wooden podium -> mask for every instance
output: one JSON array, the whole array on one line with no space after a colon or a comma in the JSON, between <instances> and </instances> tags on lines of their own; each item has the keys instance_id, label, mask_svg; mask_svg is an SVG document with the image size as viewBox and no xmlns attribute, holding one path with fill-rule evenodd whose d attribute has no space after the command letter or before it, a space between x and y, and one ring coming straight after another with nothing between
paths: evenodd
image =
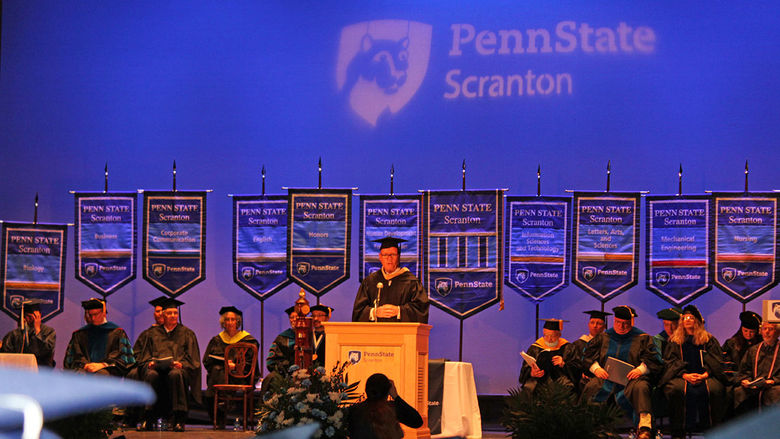
<instances>
[{"instance_id":1,"label":"wooden podium","mask_svg":"<svg viewBox=\"0 0 780 439\"><path fill-rule=\"evenodd\" d=\"M351 361L354 363L347 370L350 382L361 381L357 391L364 392L366 378L375 373L383 373L395 382L396 388L400 396L420 413L423 419L423 426L418 429L411 429L402 425L406 438L430 438L427 410L428 394L428 341L431 325L416 323L399 323L325 322L324 325L326 337L325 368L329 372L337 362Z\"/></svg>"}]
</instances>

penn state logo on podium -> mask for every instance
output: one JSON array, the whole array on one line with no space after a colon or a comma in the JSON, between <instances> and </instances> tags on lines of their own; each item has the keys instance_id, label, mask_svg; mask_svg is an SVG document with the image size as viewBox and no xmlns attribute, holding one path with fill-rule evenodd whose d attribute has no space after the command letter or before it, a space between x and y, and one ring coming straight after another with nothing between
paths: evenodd
<instances>
[{"instance_id":1,"label":"penn state logo on podium","mask_svg":"<svg viewBox=\"0 0 780 439\"><path fill-rule=\"evenodd\" d=\"M353 364L355 364L359 363L362 357L362 352L360 351L349 351L348 353L348 357L349 361Z\"/></svg>"},{"instance_id":2,"label":"penn state logo on podium","mask_svg":"<svg viewBox=\"0 0 780 439\"><path fill-rule=\"evenodd\" d=\"M437 278L434 283L436 292L443 297L446 297L452 290L453 283L452 279L448 278Z\"/></svg>"},{"instance_id":3,"label":"penn state logo on podium","mask_svg":"<svg viewBox=\"0 0 780 439\"><path fill-rule=\"evenodd\" d=\"M419 88L426 74L430 55L432 26L427 24L404 20L375 20L353 24L342 28L338 51L336 75L338 90L353 111L372 126L376 126L379 118L384 112L396 113L407 104Z\"/></svg>"},{"instance_id":4,"label":"penn state logo on podium","mask_svg":"<svg viewBox=\"0 0 780 439\"><path fill-rule=\"evenodd\" d=\"M736 277L736 268L727 267L722 269L722 276L724 281L729 282L733 281Z\"/></svg>"}]
</instances>

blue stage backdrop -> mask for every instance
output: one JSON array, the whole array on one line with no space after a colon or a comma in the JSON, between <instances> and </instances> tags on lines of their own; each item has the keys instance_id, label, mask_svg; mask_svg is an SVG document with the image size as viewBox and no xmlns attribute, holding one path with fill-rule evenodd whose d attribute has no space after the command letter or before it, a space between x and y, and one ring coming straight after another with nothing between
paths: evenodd
<instances>
[{"instance_id":1,"label":"blue stage backdrop","mask_svg":"<svg viewBox=\"0 0 780 439\"><path fill-rule=\"evenodd\" d=\"M611 160L612 191L649 190L651 195L676 193L678 166L683 165L684 194L744 190L744 161L749 161L749 190L761 193L779 189L780 85L773 72L780 71L778 1L725 2L527 1L348 0L336 2L231 0L107 1L3 0L0 80L0 220L31 222L33 196L40 191L39 221L53 223L72 222L73 200L67 190L102 185L105 162L111 170L110 188L170 188L170 163L176 159L179 186L214 188L208 200L205 279L181 295L183 322L197 332L202 348L219 330L217 309L232 303L244 312L246 330L260 338L260 301L233 282L232 193L258 193L263 164L269 193L284 193L282 187L317 187L317 157L323 160L322 187L357 187L361 194L387 193L387 168L395 166L395 194L461 187L461 162L467 161L467 188L506 188L506 196L536 194L536 168L541 165L543 194L566 197L566 190L604 190L604 165ZM478 392L499 394L516 385L521 363L518 353L535 341L534 304L521 294L504 294L505 311L495 305L464 320L463 360L473 362ZM108 314L134 338L153 321L148 301L161 293L148 282L137 279L108 296ZM565 318L564 338L575 339L586 330L587 316L580 311L600 307L600 301L571 283L540 303L540 316ZM720 342L735 332L742 303L717 287L691 302L699 306ZM56 357L61 364L69 334L83 323L79 301L96 294L67 271L63 311L48 322L60 333ZM654 334L661 329L654 312L670 305L640 282L607 303L607 307L626 303L638 309L638 326ZM351 276L319 299L334 308L333 320L349 320L359 277L358 227L352 227ZM458 358L458 319L432 306L431 358ZM282 311L292 304L300 287L288 285L265 300L264 346L289 325ZM762 299L779 298L774 286L745 305L760 313ZM646 279L645 256L641 251L637 279ZM8 316L0 318L0 333L14 328ZM351 216L359 218L359 203L355 197ZM67 268L75 265L74 254L68 251ZM637 244L644 250L644 233Z\"/></svg>"}]
</instances>

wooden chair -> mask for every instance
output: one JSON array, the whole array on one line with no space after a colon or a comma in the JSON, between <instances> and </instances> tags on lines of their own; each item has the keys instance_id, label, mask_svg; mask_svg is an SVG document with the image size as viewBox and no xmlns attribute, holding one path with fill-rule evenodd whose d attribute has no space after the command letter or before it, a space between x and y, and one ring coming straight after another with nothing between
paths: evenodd
<instances>
[{"instance_id":1,"label":"wooden chair","mask_svg":"<svg viewBox=\"0 0 780 439\"><path fill-rule=\"evenodd\" d=\"M217 428L217 409L220 399L227 401L243 401L243 427L246 432L248 419L253 415L254 397L254 380L256 369L258 350L256 345L249 343L235 343L227 346L224 353L225 363L225 384L214 384L214 402L213 411L214 427ZM235 362L235 366L232 370L228 366L229 359ZM248 383L246 384L232 384L234 383Z\"/></svg>"}]
</instances>

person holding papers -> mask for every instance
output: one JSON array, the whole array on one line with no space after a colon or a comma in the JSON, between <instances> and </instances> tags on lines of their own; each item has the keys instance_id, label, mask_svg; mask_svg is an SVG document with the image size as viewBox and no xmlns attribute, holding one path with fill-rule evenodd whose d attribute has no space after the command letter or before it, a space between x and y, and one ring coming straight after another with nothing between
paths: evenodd
<instances>
[{"instance_id":1,"label":"person holding papers","mask_svg":"<svg viewBox=\"0 0 780 439\"><path fill-rule=\"evenodd\" d=\"M737 378L740 384L734 391L734 402L737 413L742 413L756 406L776 404L780 402L780 361L778 337L780 333L780 324L765 322L760 327L762 342L748 349L741 362Z\"/></svg>"},{"instance_id":2,"label":"person holding papers","mask_svg":"<svg viewBox=\"0 0 780 439\"><path fill-rule=\"evenodd\" d=\"M683 438L686 431L698 427L707 427L717 425L721 420L726 407L725 386L727 379L723 371L721 346L714 336L704 329L704 321L697 307L689 304L683 310L679 324L669 339L669 343L664 355L665 371L660 382L669 404L670 426L673 439Z\"/></svg>"},{"instance_id":3,"label":"person holding papers","mask_svg":"<svg viewBox=\"0 0 780 439\"><path fill-rule=\"evenodd\" d=\"M68 344L63 365L64 369L85 373L118 376L124 376L135 362L131 343L125 331L114 323L107 320L106 301L101 299L93 298L82 302L86 325L73 332L72 336Z\"/></svg>"},{"instance_id":4,"label":"person holding papers","mask_svg":"<svg viewBox=\"0 0 780 439\"><path fill-rule=\"evenodd\" d=\"M226 306L219 310L220 317L219 322L223 330L209 341L203 357L203 365L207 372L207 389L205 395L206 407L210 417L213 417L213 402L214 394L213 385L218 384L226 384L225 363L224 353L227 346L239 342L253 344L259 348L259 342L247 332L243 330L243 313L234 306ZM224 429L224 414L217 413L217 426ZM254 385L259 379L259 364L255 366L256 372ZM235 362L228 358L228 368L235 368ZM248 382L240 383L231 381L231 384L249 384Z\"/></svg>"},{"instance_id":5,"label":"person holding papers","mask_svg":"<svg viewBox=\"0 0 780 439\"><path fill-rule=\"evenodd\" d=\"M520 374L519 381L523 387L523 391L534 392L539 384L551 381L555 381L574 391L573 376L579 369L578 354L575 347L565 339L561 337L562 320L552 319L546 319L543 328L543 337L534 342L528 349L527 353L522 354L525 360Z\"/></svg>"},{"instance_id":6,"label":"person holding papers","mask_svg":"<svg viewBox=\"0 0 780 439\"><path fill-rule=\"evenodd\" d=\"M614 319L613 327L594 337L586 347L584 356L585 366L594 376L583 389L582 397L585 401L606 402L613 396L616 402L625 409L638 413L639 417L637 439L648 439L653 438L651 408L651 390L650 379L661 372L662 364L652 337L634 326L634 320L637 315L634 309L628 306L613 307ZM613 370L613 363L618 370L621 365L628 369L628 373L620 373Z\"/></svg>"}]
</instances>

